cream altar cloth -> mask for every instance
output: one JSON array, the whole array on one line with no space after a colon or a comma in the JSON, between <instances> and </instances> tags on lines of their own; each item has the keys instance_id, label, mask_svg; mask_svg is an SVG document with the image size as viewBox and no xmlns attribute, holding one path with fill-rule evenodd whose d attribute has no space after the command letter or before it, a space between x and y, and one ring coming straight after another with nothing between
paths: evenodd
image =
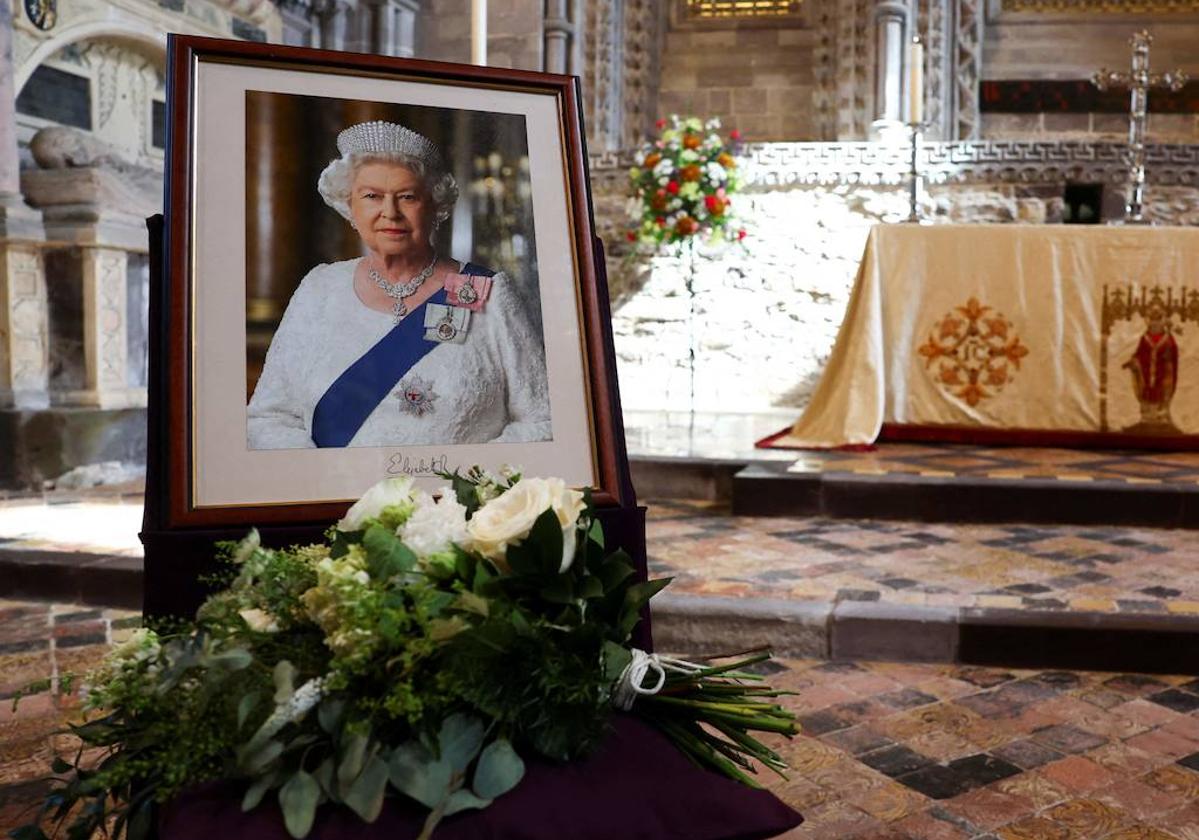
<instances>
[{"instance_id":1,"label":"cream altar cloth","mask_svg":"<svg viewBox=\"0 0 1199 840\"><path fill-rule=\"evenodd\" d=\"M1006 430L1022 441L1041 433L1118 434L1124 441L1199 435L1199 229L1000 225L924 226L878 225L871 231L845 318L823 375L803 416L770 446L822 448L874 442L883 424L953 432L949 439L969 439L970 430Z\"/></svg>"}]
</instances>

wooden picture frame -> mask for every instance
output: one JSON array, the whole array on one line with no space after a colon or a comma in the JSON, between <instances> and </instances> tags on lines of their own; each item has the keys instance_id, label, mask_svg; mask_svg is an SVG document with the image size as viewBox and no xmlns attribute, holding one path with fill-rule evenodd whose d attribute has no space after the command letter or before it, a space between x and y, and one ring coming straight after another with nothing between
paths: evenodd
<instances>
[{"instance_id":1,"label":"wooden picture frame","mask_svg":"<svg viewBox=\"0 0 1199 840\"><path fill-rule=\"evenodd\" d=\"M388 474L415 474L418 482L442 483L430 476L431 470L517 464L528 474L559 475L575 486L590 486L598 508L633 505L624 447L600 244L594 235L577 78L558 75L175 35L168 42L168 98L167 193L160 339L154 349L160 354L162 427L160 525L166 529L311 524L333 521L365 489ZM247 320L256 304L246 284L251 222L251 194L246 173L255 153L246 138L261 96L306 97L301 111L311 111L311 100L328 100L340 107L426 109L434 123L442 111L464 114L481 125L523 116L528 162L529 240L536 234L534 301L539 302L552 432L550 439L527 442L433 443L327 448L251 448L246 438L244 408L249 377ZM329 135L327 158L338 155ZM447 148L446 157L473 151ZM462 263L474 256L453 254Z\"/></svg>"}]
</instances>

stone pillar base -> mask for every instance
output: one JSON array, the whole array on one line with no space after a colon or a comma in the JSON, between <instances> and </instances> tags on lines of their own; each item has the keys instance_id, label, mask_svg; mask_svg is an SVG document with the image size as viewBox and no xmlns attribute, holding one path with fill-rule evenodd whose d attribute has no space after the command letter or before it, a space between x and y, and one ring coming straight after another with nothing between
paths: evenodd
<instances>
[{"instance_id":1,"label":"stone pillar base","mask_svg":"<svg viewBox=\"0 0 1199 840\"><path fill-rule=\"evenodd\" d=\"M17 490L40 490L45 482L56 478L76 467L109 461L143 465L146 457L147 414L144 408L102 410L53 408L44 410L0 409L0 440L5 441L6 456L0 459L0 489Z\"/></svg>"}]
</instances>

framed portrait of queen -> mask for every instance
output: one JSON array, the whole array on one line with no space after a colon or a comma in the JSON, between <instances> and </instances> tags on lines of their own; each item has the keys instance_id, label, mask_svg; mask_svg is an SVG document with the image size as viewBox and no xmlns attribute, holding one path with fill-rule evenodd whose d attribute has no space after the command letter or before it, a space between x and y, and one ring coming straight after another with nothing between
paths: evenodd
<instances>
[{"instance_id":1,"label":"framed portrait of queen","mask_svg":"<svg viewBox=\"0 0 1199 840\"><path fill-rule=\"evenodd\" d=\"M515 464L529 474L553 474L593 491L599 504L620 503L607 309L597 272L576 80L562 76L172 35L169 48L168 185L165 256L170 318L165 330L169 428L169 517L173 526L328 520L383 476L411 475L420 483L475 464L495 470Z\"/></svg>"}]
</instances>

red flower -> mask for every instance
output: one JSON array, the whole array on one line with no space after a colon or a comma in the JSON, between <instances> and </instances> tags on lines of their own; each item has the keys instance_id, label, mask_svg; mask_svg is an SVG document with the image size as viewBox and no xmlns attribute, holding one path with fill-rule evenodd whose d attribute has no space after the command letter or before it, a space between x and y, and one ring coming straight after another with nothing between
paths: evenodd
<instances>
[{"instance_id":1,"label":"red flower","mask_svg":"<svg viewBox=\"0 0 1199 840\"><path fill-rule=\"evenodd\" d=\"M666 186L667 192L673 195L679 193L679 185L677 181L671 179Z\"/></svg>"},{"instance_id":2,"label":"red flower","mask_svg":"<svg viewBox=\"0 0 1199 840\"><path fill-rule=\"evenodd\" d=\"M637 234L631 230L626 233L626 237L629 242L635 242L637 239Z\"/></svg>"},{"instance_id":3,"label":"red flower","mask_svg":"<svg viewBox=\"0 0 1199 840\"><path fill-rule=\"evenodd\" d=\"M741 229L737 233L737 237L738 241L742 240L746 237L747 233L746 229Z\"/></svg>"},{"instance_id":4,"label":"red flower","mask_svg":"<svg viewBox=\"0 0 1199 840\"><path fill-rule=\"evenodd\" d=\"M683 237L692 235L698 231L699 225L697 221L687 216L683 216L677 222L675 226L675 233Z\"/></svg>"},{"instance_id":5,"label":"red flower","mask_svg":"<svg viewBox=\"0 0 1199 840\"><path fill-rule=\"evenodd\" d=\"M666 219L663 217L657 217L655 221L658 227L665 227L666 223Z\"/></svg>"},{"instance_id":6,"label":"red flower","mask_svg":"<svg viewBox=\"0 0 1199 840\"><path fill-rule=\"evenodd\" d=\"M655 129L662 130L666 125L666 121L664 118L660 118L655 121Z\"/></svg>"},{"instance_id":7,"label":"red flower","mask_svg":"<svg viewBox=\"0 0 1199 840\"><path fill-rule=\"evenodd\" d=\"M707 210L714 216L721 216L725 210L726 202L717 196L713 195L707 195L704 200Z\"/></svg>"},{"instance_id":8,"label":"red flower","mask_svg":"<svg viewBox=\"0 0 1199 840\"><path fill-rule=\"evenodd\" d=\"M734 141L739 141L742 136L741 132L737 129L733 128L729 133L729 138Z\"/></svg>"}]
</instances>

